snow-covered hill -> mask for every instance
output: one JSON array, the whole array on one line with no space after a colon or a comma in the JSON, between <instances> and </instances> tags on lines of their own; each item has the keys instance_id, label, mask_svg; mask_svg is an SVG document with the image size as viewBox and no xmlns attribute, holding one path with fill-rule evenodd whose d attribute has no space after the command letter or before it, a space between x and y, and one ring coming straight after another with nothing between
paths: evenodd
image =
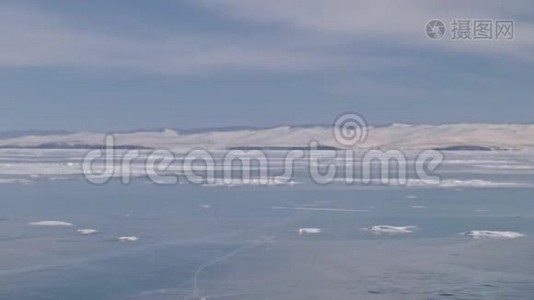
<instances>
[{"instance_id":1,"label":"snow-covered hill","mask_svg":"<svg viewBox=\"0 0 534 300\"><path fill-rule=\"evenodd\" d=\"M534 125L508 124L467 124L421 125L395 124L385 127L369 127L366 141L355 144L355 148L372 148L427 149L463 146L481 146L494 149L517 149L534 148ZM324 126L307 127L297 127L281 126L266 129L210 130L211 131L182 133L169 129L158 131L145 131L113 134L115 138L115 146L124 147L139 147L179 149L195 147L204 147L214 149L219 149L237 147L306 147L313 139L323 146L342 147L334 138L332 128ZM76 147L81 148L99 147L104 144L104 133L80 132L78 133L43 135L30 135L11 138L0 138L0 147L34 147L49 148Z\"/></svg>"}]
</instances>

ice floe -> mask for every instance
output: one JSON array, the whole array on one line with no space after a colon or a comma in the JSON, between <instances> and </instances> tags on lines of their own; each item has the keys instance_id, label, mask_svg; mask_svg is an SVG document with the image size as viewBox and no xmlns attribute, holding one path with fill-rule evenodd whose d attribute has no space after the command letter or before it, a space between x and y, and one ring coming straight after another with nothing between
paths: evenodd
<instances>
[{"instance_id":1,"label":"ice floe","mask_svg":"<svg viewBox=\"0 0 534 300\"><path fill-rule=\"evenodd\" d=\"M118 238L118 240L121 242L133 242L138 241L138 237L134 236L123 236Z\"/></svg>"},{"instance_id":2,"label":"ice floe","mask_svg":"<svg viewBox=\"0 0 534 300\"><path fill-rule=\"evenodd\" d=\"M300 228L298 229L298 233L299 235L308 234L316 234L321 232L322 230L319 228Z\"/></svg>"},{"instance_id":3,"label":"ice floe","mask_svg":"<svg viewBox=\"0 0 534 300\"><path fill-rule=\"evenodd\" d=\"M89 235L97 233L98 231L94 229L77 229L77 232L81 234L82 235Z\"/></svg>"},{"instance_id":4,"label":"ice floe","mask_svg":"<svg viewBox=\"0 0 534 300\"><path fill-rule=\"evenodd\" d=\"M34 226L48 226L52 227L57 226L73 226L73 224L68 222L60 221L38 221L36 222L30 222L29 225Z\"/></svg>"},{"instance_id":5,"label":"ice floe","mask_svg":"<svg viewBox=\"0 0 534 300\"><path fill-rule=\"evenodd\" d=\"M411 179L406 182L406 186L411 187L427 187L450 188L460 188L458 187L466 188L470 187L477 188L518 188L533 187L534 185L529 183L517 182L500 182L478 179L462 180L456 179L434 180L429 180Z\"/></svg>"},{"instance_id":6,"label":"ice floe","mask_svg":"<svg viewBox=\"0 0 534 300\"><path fill-rule=\"evenodd\" d=\"M479 230L472 230L465 232L461 233L461 235L467 236L471 237L475 239L510 239L515 238L524 237L525 235L518 232L508 231L499 231Z\"/></svg>"},{"instance_id":7,"label":"ice floe","mask_svg":"<svg viewBox=\"0 0 534 300\"><path fill-rule=\"evenodd\" d=\"M403 226L381 225L374 225L364 229L377 234L404 234L413 233L417 228L417 227L413 225Z\"/></svg>"},{"instance_id":8,"label":"ice floe","mask_svg":"<svg viewBox=\"0 0 534 300\"><path fill-rule=\"evenodd\" d=\"M243 186L292 186L298 183L294 180L283 178L270 177L268 178L258 178L248 179L234 178L230 179L216 178L215 182L209 183L204 184L204 186L217 187L224 186L228 187Z\"/></svg>"}]
</instances>

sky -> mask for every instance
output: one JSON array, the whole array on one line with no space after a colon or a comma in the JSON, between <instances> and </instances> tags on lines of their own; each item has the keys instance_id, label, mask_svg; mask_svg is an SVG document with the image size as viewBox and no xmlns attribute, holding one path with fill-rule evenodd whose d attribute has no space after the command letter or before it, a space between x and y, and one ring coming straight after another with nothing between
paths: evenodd
<instances>
[{"instance_id":1,"label":"sky","mask_svg":"<svg viewBox=\"0 0 534 300\"><path fill-rule=\"evenodd\" d=\"M335 117L345 112L359 112L371 124L407 123L430 124L453 123L534 123L534 5L528 1L466 1L244 0L172 0L10 1L0 2L0 130L55 129L83 131L109 131L166 128L204 128L234 126L264 126L332 123ZM458 40L453 38L452 23L454 19L471 20L514 20L514 39ZM437 40L427 38L424 27L432 19L441 19L446 27L444 38Z\"/></svg>"}]
</instances>

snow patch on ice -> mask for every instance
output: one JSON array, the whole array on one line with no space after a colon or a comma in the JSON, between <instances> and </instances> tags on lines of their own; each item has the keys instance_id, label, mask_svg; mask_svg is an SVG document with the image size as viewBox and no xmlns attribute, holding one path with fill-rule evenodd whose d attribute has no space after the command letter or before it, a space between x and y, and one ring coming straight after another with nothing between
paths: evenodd
<instances>
[{"instance_id":1,"label":"snow patch on ice","mask_svg":"<svg viewBox=\"0 0 534 300\"><path fill-rule=\"evenodd\" d=\"M30 222L29 225L34 226L48 226L52 227L57 226L73 226L73 224L68 222L60 221L39 221L37 222Z\"/></svg>"},{"instance_id":2,"label":"snow patch on ice","mask_svg":"<svg viewBox=\"0 0 534 300\"><path fill-rule=\"evenodd\" d=\"M478 179L464 180L452 179L440 180L423 180L415 179L413 180L408 180L406 186L413 187L423 187L428 186L428 187L451 188L465 187L482 188L501 188L524 187L533 187L533 184L516 182L498 182Z\"/></svg>"},{"instance_id":3,"label":"snow patch on ice","mask_svg":"<svg viewBox=\"0 0 534 300\"><path fill-rule=\"evenodd\" d=\"M374 225L364 229L377 234L404 234L413 233L416 229L417 231L417 227L413 225L403 226L381 225Z\"/></svg>"},{"instance_id":4,"label":"snow patch on ice","mask_svg":"<svg viewBox=\"0 0 534 300\"><path fill-rule=\"evenodd\" d=\"M298 233L299 235L308 234L317 234L321 232L322 230L319 228L300 228L298 229Z\"/></svg>"},{"instance_id":5,"label":"snow patch on ice","mask_svg":"<svg viewBox=\"0 0 534 300\"><path fill-rule=\"evenodd\" d=\"M426 207L427 206L419 205L413 205L412 208L417 209L425 209Z\"/></svg>"},{"instance_id":6,"label":"snow patch on ice","mask_svg":"<svg viewBox=\"0 0 534 300\"><path fill-rule=\"evenodd\" d=\"M94 229L77 229L77 232L81 234L82 235L89 235L97 233L98 231Z\"/></svg>"},{"instance_id":7,"label":"snow patch on ice","mask_svg":"<svg viewBox=\"0 0 534 300\"><path fill-rule=\"evenodd\" d=\"M467 236L471 237L475 239L511 239L515 238L524 237L525 235L517 232L509 231L499 231L479 230L473 230L461 233L461 235Z\"/></svg>"}]
</instances>

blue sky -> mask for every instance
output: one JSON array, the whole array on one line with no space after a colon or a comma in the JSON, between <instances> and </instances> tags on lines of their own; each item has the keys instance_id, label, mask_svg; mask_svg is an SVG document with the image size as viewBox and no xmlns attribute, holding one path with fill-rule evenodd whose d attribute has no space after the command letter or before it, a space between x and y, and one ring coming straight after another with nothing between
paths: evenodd
<instances>
[{"instance_id":1,"label":"blue sky","mask_svg":"<svg viewBox=\"0 0 534 300\"><path fill-rule=\"evenodd\" d=\"M104 131L161 128L197 128L240 125L269 126L281 124L331 123L336 116L347 111L361 112L371 124L404 123L447 123L466 122L517 123L534 122L533 79L534 71L534 9L528 1L406 1L402 3L394 1L241 0L141 1L66 1L3 1L0 5L0 124L1 130L24 129L58 129ZM469 41L453 41L449 39L451 21L456 18L482 19L514 19L515 40ZM429 40L424 33L426 22L435 18L443 20L447 26L446 36L441 40Z\"/></svg>"}]
</instances>

